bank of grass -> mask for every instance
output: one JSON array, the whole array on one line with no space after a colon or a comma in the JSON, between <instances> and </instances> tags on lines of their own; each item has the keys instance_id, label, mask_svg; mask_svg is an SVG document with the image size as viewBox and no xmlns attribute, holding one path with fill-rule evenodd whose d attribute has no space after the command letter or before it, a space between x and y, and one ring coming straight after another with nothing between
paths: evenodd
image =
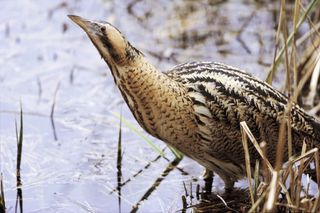
<instances>
[{"instance_id":1,"label":"bank of grass","mask_svg":"<svg viewBox=\"0 0 320 213\"><path fill-rule=\"evenodd\" d=\"M319 8L319 0L310 1L309 5L305 9L299 0L295 0L293 11L291 10L293 27L291 33L287 32L290 27L287 22L289 12L286 8L286 4L285 0L281 0L281 6L277 33L276 36L276 47L280 46L279 43L282 37L283 45L279 52L275 49L275 54L274 61L267 78L267 82L271 84L277 68L281 60L286 73L286 78L283 92L285 92L289 98L289 102L280 126L276 160L274 167L272 167L265 153L265 143L258 143L253 136L245 122L241 123L241 127L243 138L243 147L245 151L247 174L249 185L250 205L248 205L248 212L320 212L319 189L315 195L310 195L310 179L308 175L307 181L302 179L303 175L310 167L314 167L316 175L314 180L319 186L320 182L319 150L315 148L308 150L306 144L302 140L303 146L299 156L292 156L292 145L290 117L290 113L293 102L300 102L303 106L303 101L309 105L304 107L314 109L316 103L319 99L318 87L320 63L320 43L319 24L314 24L320 22L319 11L314 8ZM252 176L250 161L255 160L250 158L248 152L248 143L252 143L260 155L263 169L259 180L257 170ZM296 35L302 23L308 23L311 29L303 36L304 40L299 40ZM299 60L299 45L304 43L306 48L302 53L305 57ZM283 153L287 153L284 147L288 147L289 159L285 164ZM315 111L311 113L316 116L318 112ZM251 177L254 177L254 184L252 184ZM303 92L307 97L302 97ZM309 17L313 16L313 20Z\"/></svg>"},{"instance_id":2,"label":"bank of grass","mask_svg":"<svg viewBox=\"0 0 320 213\"><path fill-rule=\"evenodd\" d=\"M308 178L306 184L302 179L303 173L314 163L316 174L316 182L320 184L319 173L320 169L319 162L319 152L317 148L309 150L306 149L306 145L304 142L300 155L295 157L291 156L287 163L283 166L283 161L281 153L286 153L282 144L284 144L286 140L280 139L277 151L276 163L273 168L265 154L265 143L258 144L245 122L241 122L241 126L243 138L243 146L245 151L246 159L247 177L248 175L250 202L251 206L248 210L248 212L277 212L281 211L290 212L319 212L320 208L319 201L319 196L318 192L315 196L310 194L310 179ZM254 177L254 184L251 183L251 178L252 176L250 164L250 157L248 153L248 138L261 156L263 167L263 174L259 180L256 170ZM279 138L283 135L286 125L285 122L282 128L280 128L281 134ZM259 166L255 168L259 171Z\"/></svg>"},{"instance_id":3,"label":"bank of grass","mask_svg":"<svg viewBox=\"0 0 320 213\"><path fill-rule=\"evenodd\" d=\"M251 212L320 212L319 187L318 191L315 195L310 195L310 179L308 175L306 180L302 179L304 173L312 166L315 172L315 181L319 186L320 182L319 150L315 148L308 150L306 144L302 141L303 145L300 155L296 156L292 156L292 145L290 117L291 108L294 102L307 103L305 107L314 110L312 114L316 116L319 112L314 109L315 105L319 105L319 91L320 47L320 43L319 24L314 24L320 22L319 11L314 8L319 8L319 0L312 0L305 9L299 0L295 0L293 11L291 10L293 27L291 33L287 32L290 27L287 22L289 11L287 11L285 0L281 0L281 6L276 41L276 47L280 46L279 43L282 37L283 45L279 52L275 51L274 62L268 75L267 82L271 84L277 68L281 60L286 73L286 78L283 92L287 94L289 100L285 114L281 122L277 147L276 163L273 168L266 156L265 147L265 143L256 141L245 122L240 123L243 137L243 146L246 159L246 167L249 186L250 203L245 210ZM251 171L250 162L256 159L250 159L248 148L248 143L252 143L259 154L260 154L262 165L257 161L255 171ZM310 30L306 33L308 40L304 35L305 41L298 40L297 35L300 25L305 22L309 24ZM302 53L305 57L298 61L299 49L298 42L301 46L304 41L306 49ZM284 158L283 153L289 153L287 162L282 161ZM259 179L259 166L263 167L262 174ZM255 178L252 184L251 177ZM307 97L302 97L303 93ZM289 151L285 150L287 146ZM309 17L313 16L314 20Z\"/></svg>"},{"instance_id":4,"label":"bank of grass","mask_svg":"<svg viewBox=\"0 0 320 213\"><path fill-rule=\"evenodd\" d=\"M319 0L313 0L305 7L301 4L300 0L295 1L292 11L288 11L285 0L278 1L281 5L279 18L274 56L274 60L267 76L266 82L272 84L273 79L277 72L279 66L283 67L285 71L285 81L282 92L288 96L289 100L285 114L281 122L279 133L279 140L277 146L277 151L276 162L274 166L271 165L266 155L266 142L256 140L245 122L241 122L241 127L243 147L245 155L248 184L248 190L237 190L231 193L225 193L223 196L211 195L208 200L196 206L195 212L218 212L222 211L233 212L320 212L320 197L319 189L320 179L319 150L315 148L308 150L306 144L302 141L303 146L300 154L297 156L292 156L292 140L291 136L290 111L293 103L298 103L306 109L311 114L318 117L320 113L319 81L320 65L320 19ZM304 174L310 167L314 168L315 173L315 177L312 181L316 182L318 186L318 191L314 196L310 192L310 187L311 179L307 175L307 180L303 179ZM248 146L252 144L260 155L260 159L250 159ZM298 38L297 33L301 24L309 24L310 30ZM288 159L285 163L283 153L289 153ZM251 169L252 161L255 161L256 165L255 169ZM290 27L288 22L293 23Z\"/></svg>"}]
</instances>

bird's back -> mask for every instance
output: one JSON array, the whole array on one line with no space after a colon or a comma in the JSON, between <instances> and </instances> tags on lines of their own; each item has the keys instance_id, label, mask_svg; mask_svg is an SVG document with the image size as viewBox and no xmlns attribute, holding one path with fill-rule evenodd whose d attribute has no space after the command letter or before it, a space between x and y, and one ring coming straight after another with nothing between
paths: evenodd
<instances>
[{"instance_id":1,"label":"bird's back","mask_svg":"<svg viewBox=\"0 0 320 213\"><path fill-rule=\"evenodd\" d=\"M219 63L207 62L193 62L180 65L175 67L166 73L170 78L181 83L188 90L188 95L192 101L199 131L200 138L208 144L207 149L207 154L225 162L229 162L236 165L239 171L243 169L244 156L241 141L240 122L245 121L256 138L259 142L263 141L267 142L267 150L271 163L275 160L279 129L281 120L285 114L288 102L288 98L270 86L247 73L236 68ZM310 147L319 146L320 124L316 120L297 105L293 104L291 112L291 124L295 151L300 152L304 139ZM252 158L259 159L258 154L253 147L249 147Z\"/></svg>"}]
</instances>

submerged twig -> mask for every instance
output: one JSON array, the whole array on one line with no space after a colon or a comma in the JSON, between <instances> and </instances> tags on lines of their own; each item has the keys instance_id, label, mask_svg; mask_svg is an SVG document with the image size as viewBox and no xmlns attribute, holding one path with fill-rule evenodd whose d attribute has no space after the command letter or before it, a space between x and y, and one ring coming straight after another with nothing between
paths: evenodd
<instances>
[{"instance_id":1,"label":"submerged twig","mask_svg":"<svg viewBox=\"0 0 320 213\"><path fill-rule=\"evenodd\" d=\"M37 79L38 91L38 102L40 102L42 94L42 86L41 81L38 75Z\"/></svg>"},{"instance_id":2,"label":"submerged twig","mask_svg":"<svg viewBox=\"0 0 320 213\"><path fill-rule=\"evenodd\" d=\"M56 98L58 90L60 86L60 82L59 82L56 87L54 94L53 102L51 107L51 111L50 118L53 131L54 139L56 142L58 139L55 126L54 117L54 113L56 102Z\"/></svg>"},{"instance_id":3,"label":"submerged twig","mask_svg":"<svg viewBox=\"0 0 320 213\"><path fill-rule=\"evenodd\" d=\"M251 50L250 49L246 43L242 38L242 36L241 36L246 27L247 27L252 19L255 15L255 12L252 12L250 16L246 19L238 31L237 34L236 38L248 54L251 54Z\"/></svg>"}]
</instances>

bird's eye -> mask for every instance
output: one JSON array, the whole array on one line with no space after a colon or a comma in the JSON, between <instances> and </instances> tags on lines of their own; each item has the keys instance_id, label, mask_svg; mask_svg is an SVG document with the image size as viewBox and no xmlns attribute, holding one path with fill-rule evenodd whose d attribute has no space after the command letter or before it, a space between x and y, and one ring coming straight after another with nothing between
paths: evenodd
<instances>
[{"instance_id":1,"label":"bird's eye","mask_svg":"<svg viewBox=\"0 0 320 213\"><path fill-rule=\"evenodd\" d=\"M101 27L100 31L101 30L103 32L107 31L106 30L106 28L105 27Z\"/></svg>"}]
</instances>

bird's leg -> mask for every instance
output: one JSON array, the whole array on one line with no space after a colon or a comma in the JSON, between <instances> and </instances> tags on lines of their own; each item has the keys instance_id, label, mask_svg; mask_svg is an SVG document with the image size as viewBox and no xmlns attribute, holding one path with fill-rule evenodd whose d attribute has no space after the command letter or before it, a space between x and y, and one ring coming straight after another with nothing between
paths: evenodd
<instances>
[{"instance_id":1,"label":"bird's leg","mask_svg":"<svg viewBox=\"0 0 320 213\"><path fill-rule=\"evenodd\" d=\"M228 193L233 191L234 189L234 185L235 181L231 180L226 182L225 183L225 192Z\"/></svg>"},{"instance_id":2,"label":"bird's leg","mask_svg":"<svg viewBox=\"0 0 320 213\"><path fill-rule=\"evenodd\" d=\"M235 180L229 177L225 176L220 176L223 180L225 184L225 192L228 193L233 191L234 187Z\"/></svg>"},{"instance_id":3,"label":"bird's leg","mask_svg":"<svg viewBox=\"0 0 320 213\"><path fill-rule=\"evenodd\" d=\"M205 193L210 194L211 194L212 190L213 178L213 172L210 170L205 168L203 176L203 178L205 182Z\"/></svg>"}]
</instances>

